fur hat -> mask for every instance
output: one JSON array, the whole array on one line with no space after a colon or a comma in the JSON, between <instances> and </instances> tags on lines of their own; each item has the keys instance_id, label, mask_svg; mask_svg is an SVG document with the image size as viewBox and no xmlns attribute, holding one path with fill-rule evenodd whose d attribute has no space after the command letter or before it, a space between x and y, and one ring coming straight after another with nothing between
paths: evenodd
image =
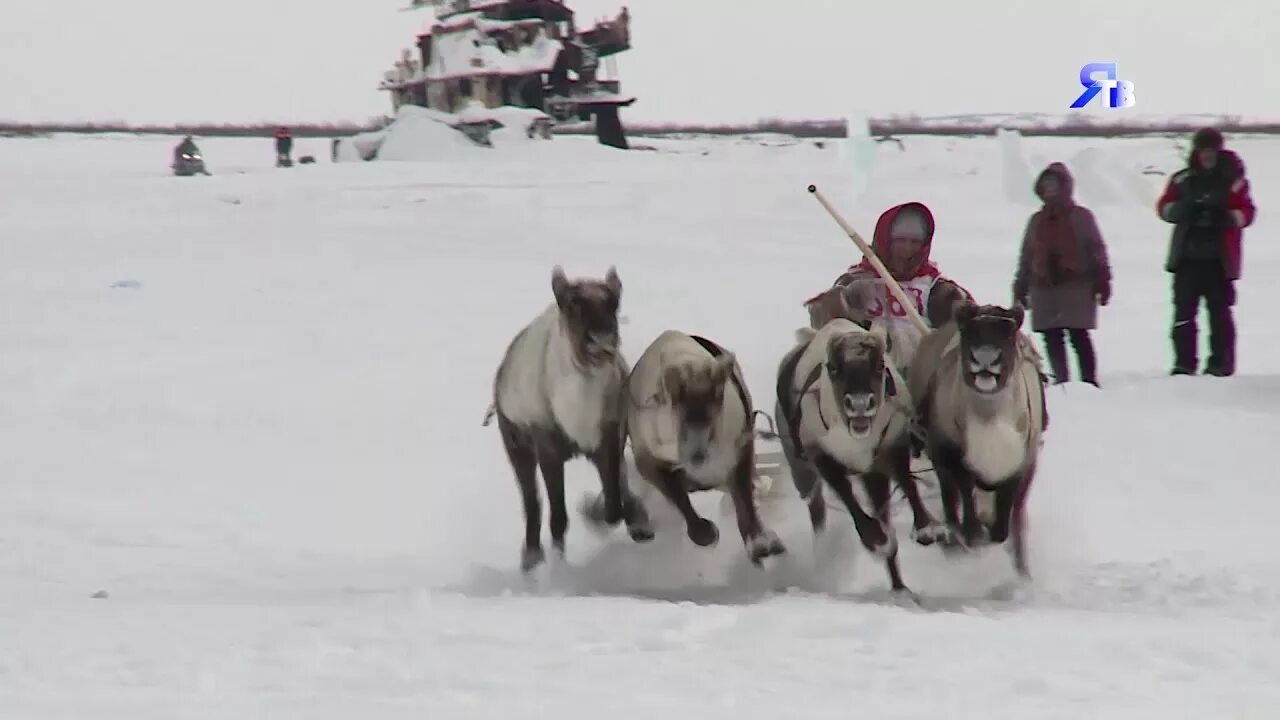
<instances>
[{"instance_id":1,"label":"fur hat","mask_svg":"<svg viewBox=\"0 0 1280 720\"><path fill-rule=\"evenodd\" d=\"M1198 130L1194 135L1192 141L1193 148L1196 150L1211 148L1217 150L1221 150L1224 145L1224 141L1222 133L1215 128L1209 127Z\"/></svg>"}]
</instances>

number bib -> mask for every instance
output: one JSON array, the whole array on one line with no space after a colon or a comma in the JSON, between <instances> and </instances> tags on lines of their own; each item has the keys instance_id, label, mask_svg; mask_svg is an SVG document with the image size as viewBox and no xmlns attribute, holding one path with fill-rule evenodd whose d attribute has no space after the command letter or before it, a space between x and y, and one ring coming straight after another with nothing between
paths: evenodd
<instances>
[{"instance_id":1,"label":"number bib","mask_svg":"<svg viewBox=\"0 0 1280 720\"><path fill-rule=\"evenodd\" d=\"M877 278L869 280L874 290L868 295L868 300L864 310L874 320L878 320L893 325L906 324L910 323L907 309L902 304L890 291L883 280ZM928 323L927 307L931 291L937 280L937 276L925 275L906 281L900 281L899 284L908 298L912 300L918 314Z\"/></svg>"}]
</instances>

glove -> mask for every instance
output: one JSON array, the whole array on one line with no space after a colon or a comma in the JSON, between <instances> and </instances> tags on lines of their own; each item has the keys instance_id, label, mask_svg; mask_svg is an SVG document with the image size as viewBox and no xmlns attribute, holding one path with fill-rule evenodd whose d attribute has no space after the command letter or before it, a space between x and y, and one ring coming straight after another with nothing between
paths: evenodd
<instances>
[{"instance_id":1,"label":"glove","mask_svg":"<svg viewBox=\"0 0 1280 720\"><path fill-rule=\"evenodd\" d=\"M1161 214L1162 219L1173 224L1177 224L1182 222L1188 218L1188 210L1187 203L1180 201L1175 201L1166 204Z\"/></svg>"},{"instance_id":2,"label":"glove","mask_svg":"<svg viewBox=\"0 0 1280 720\"><path fill-rule=\"evenodd\" d=\"M1108 305L1111 295L1111 282L1109 277L1103 277L1098 280L1095 286L1095 293L1098 303L1103 306Z\"/></svg>"}]
</instances>

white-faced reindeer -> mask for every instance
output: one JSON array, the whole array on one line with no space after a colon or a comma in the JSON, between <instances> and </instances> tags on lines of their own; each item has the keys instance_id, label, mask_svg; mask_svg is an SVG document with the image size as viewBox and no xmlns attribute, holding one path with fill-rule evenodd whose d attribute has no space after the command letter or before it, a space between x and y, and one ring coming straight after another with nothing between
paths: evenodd
<instances>
[{"instance_id":1,"label":"white-faced reindeer","mask_svg":"<svg viewBox=\"0 0 1280 720\"><path fill-rule=\"evenodd\" d=\"M1030 340L1020 331L1024 318L1024 309L972 304L959 307L953 320L922 340L909 373L908 383L939 482L946 519L951 528L970 546L985 539L1000 544L1011 536L1015 568L1022 577L1029 577L1025 547L1025 500L1035 474L1038 455L1048 421L1044 391L1045 379L1038 354ZM995 493L994 517L979 518L974 488ZM985 530L987 538L978 537Z\"/></svg>"},{"instance_id":2,"label":"white-faced reindeer","mask_svg":"<svg viewBox=\"0 0 1280 720\"><path fill-rule=\"evenodd\" d=\"M613 526L625 519L631 537L639 543L653 539L653 532L643 508L628 489L624 476L623 453L626 432L623 395L628 366L621 352L617 317L622 287L615 269L610 267L603 281L594 279L568 280L558 264L552 271L553 302L513 338L497 370L493 387L494 401L484 425L496 414L506 452L520 489L525 517L525 536L521 567L527 572L546 559L541 543L541 508L535 474L540 467L550 503L550 529L554 548L563 556L568 519L564 485L564 463L584 454L597 468L603 488L597 513L602 521Z\"/></svg>"},{"instance_id":3,"label":"white-faced reindeer","mask_svg":"<svg viewBox=\"0 0 1280 720\"><path fill-rule=\"evenodd\" d=\"M897 481L913 510L916 540L926 545L940 529L925 508L909 470L911 409L906 383L888 357L887 337L882 326L865 327L845 317L835 317L816 330L807 328L797 331L797 345L785 355L778 368L776 416L781 443L798 492L806 499L815 535L825 526L826 508L821 485L829 485L849 511L862 544L871 553L883 559L894 591L906 591L897 563L897 542L890 521L891 481Z\"/></svg>"},{"instance_id":4,"label":"white-faced reindeer","mask_svg":"<svg viewBox=\"0 0 1280 720\"><path fill-rule=\"evenodd\" d=\"M786 552L777 535L763 526L753 491L755 463L753 404L734 354L710 340L669 329L658 336L636 362L628 381L628 430L638 472L677 508L685 520L688 537L699 546L715 545L720 533L714 522L697 514L688 493L716 488L725 490L733 499L738 527L750 561L760 567L764 558Z\"/></svg>"}]
</instances>

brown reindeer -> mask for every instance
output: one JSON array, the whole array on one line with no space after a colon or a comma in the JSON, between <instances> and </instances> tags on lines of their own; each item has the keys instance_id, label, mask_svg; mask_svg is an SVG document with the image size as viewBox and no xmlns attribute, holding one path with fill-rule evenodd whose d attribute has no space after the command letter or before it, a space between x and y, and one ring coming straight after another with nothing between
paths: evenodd
<instances>
[{"instance_id":1,"label":"brown reindeer","mask_svg":"<svg viewBox=\"0 0 1280 720\"><path fill-rule=\"evenodd\" d=\"M629 491L624 478L623 451L626 429L622 395L629 368L621 352L617 317L623 285L612 266L603 280L585 279L570 281L559 265L552 272L553 302L513 338L497 370L493 387L494 401L484 425L496 414L506 452L521 492L525 518L525 536L521 567L527 573L546 559L541 543L541 508L535 474L540 467L550 503L550 526L553 545L563 558L568 519L564 485L564 463L583 454L596 466L603 488L596 517L611 526L625 520L631 537L639 543L653 539L653 531L643 508Z\"/></svg>"},{"instance_id":2,"label":"brown reindeer","mask_svg":"<svg viewBox=\"0 0 1280 720\"><path fill-rule=\"evenodd\" d=\"M984 530L990 542L1003 543L1012 535L1012 555L1020 576L1029 577L1025 546L1025 500L1035 475L1038 455L1048 423L1044 392L1045 378L1039 356L1029 338L1021 330L1025 311L1019 306L1009 309L997 305L960 305L953 320L922 340L909 373L908 384L939 481L947 524L969 547L985 539L979 536ZM994 517L981 518L976 503L976 490L994 493Z\"/></svg>"},{"instance_id":3,"label":"brown reindeer","mask_svg":"<svg viewBox=\"0 0 1280 720\"><path fill-rule=\"evenodd\" d=\"M669 329L658 336L637 361L628 379L628 430L638 472L677 508L685 520L689 539L700 547L714 545L720 536L716 523L697 514L688 493L723 488L733 499L738 527L750 561L760 567L764 558L786 552L778 536L763 526L754 492L755 451L752 401L734 354L712 341Z\"/></svg>"},{"instance_id":4,"label":"brown reindeer","mask_svg":"<svg viewBox=\"0 0 1280 720\"><path fill-rule=\"evenodd\" d=\"M832 489L849 511L862 544L869 552L883 559L894 591L906 591L897 562L897 543L890 521L890 499L893 480L902 488L912 506L919 542L936 525L925 509L909 471L911 407L904 380L888 357L887 335L880 326L867 329L846 318L836 316L816 331L807 327L797 332L797 346L785 355L778 369L776 414L783 450L799 494L807 500L815 534L825 527L824 483Z\"/></svg>"}]
</instances>

